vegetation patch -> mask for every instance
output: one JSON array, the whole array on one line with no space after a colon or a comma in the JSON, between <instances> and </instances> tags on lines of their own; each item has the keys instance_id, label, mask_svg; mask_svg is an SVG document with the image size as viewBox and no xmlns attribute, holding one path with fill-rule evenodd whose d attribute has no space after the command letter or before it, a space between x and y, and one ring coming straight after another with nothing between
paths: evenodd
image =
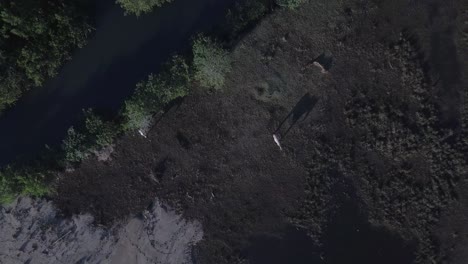
<instances>
[{"instance_id":1,"label":"vegetation patch","mask_svg":"<svg viewBox=\"0 0 468 264\"><path fill-rule=\"evenodd\" d=\"M148 76L148 79L137 84L135 93L130 99L125 102L125 107L123 111L123 115L125 119L124 127L126 130L139 129L146 126L154 114L160 112L167 104L176 99L186 96L189 92L190 76L189 67L184 59L179 56L174 56L166 66L166 70L156 75L152 74Z\"/></svg>"},{"instance_id":2,"label":"vegetation patch","mask_svg":"<svg viewBox=\"0 0 468 264\"><path fill-rule=\"evenodd\" d=\"M17 101L22 94L33 87L42 86L47 79L56 75L59 68L65 61L70 59L72 50L85 44L86 40L93 28L87 23L87 19L71 2L59 1L1 1L0 6L0 112Z\"/></svg>"},{"instance_id":3,"label":"vegetation patch","mask_svg":"<svg viewBox=\"0 0 468 264\"><path fill-rule=\"evenodd\" d=\"M223 87L225 80L225 76L231 69L231 62L229 58L229 53L225 50L217 43L208 37L202 35L197 37L193 44L193 48L195 79L203 86L207 88L221 89Z\"/></svg>"},{"instance_id":4,"label":"vegetation patch","mask_svg":"<svg viewBox=\"0 0 468 264\"><path fill-rule=\"evenodd\" d=\"M151 12L155 7L159 7L166 3L170 3L174 0L117 0L116 2L125 10L125 14L132 14L138 16L142 15L142 14Z\"/></svg>"},{"instance_id":5,"label":"vegetation patch","mask_svg":"<svg viewBox=\"0 0 468 264\"><path fill-rule=\"evenodd\" d=\"M0 172L0 204L7 204L13 202L17 195L25 196L40 197L51 193L50 185L49 187L45 182L46 178L46 173L39 172L31 169L26 169L16 170L9 167Z\"/></svg>"},{"instance_id":6,"label":"vegetation patch","mask_svg":"<svg viewBox=\"0 0 468 264\"><path fill-rule=\"evenodd\" d=\"M81 161L90 155L92 152L97 151L111 144L115 138L121 131L120 126L115 122L109 121L105 121L100 117L94 113L89 109L84 112L85 118L84 126L77 130L73 126L69 130L66 138L63 142L62 146L64 153L64 160L68 163L76 163Z\"/></svg>"}]
</instances>

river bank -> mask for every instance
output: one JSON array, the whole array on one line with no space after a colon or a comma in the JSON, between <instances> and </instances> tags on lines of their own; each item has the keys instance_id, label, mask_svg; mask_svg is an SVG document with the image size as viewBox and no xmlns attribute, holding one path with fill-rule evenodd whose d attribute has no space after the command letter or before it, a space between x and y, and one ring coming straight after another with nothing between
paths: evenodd
<instances>
[{"instance_id":1,"label":"river bank","mask_svg":"<svg viewBox=\"0 0 468 264\"><path fill-rule=\"evenodd\" d=\"M59 146L66 135L68 129L82 118L82 109L93 108L104 113L115 113L122 107L123 101L133 93L136 83L144 78L150 73L159 71L160 67L173 53L186 51L190 46L190 38L197 33L210 30L225 18L225 13L233 1L215 1L211 0L197 1L180 0L156 10L150 14L138 17L124 16L123 10L112 1L95 4L100 16L96 20L96 33L84 48L77 51L72 60L65 65L58 76L47 83L43 88L33 90L22 98L15 106L0 117L0 165L6 165L19 159L25 160L35 158L37 154L44 150L46 145L53 147Z\"/></svg>"}]
</instances>

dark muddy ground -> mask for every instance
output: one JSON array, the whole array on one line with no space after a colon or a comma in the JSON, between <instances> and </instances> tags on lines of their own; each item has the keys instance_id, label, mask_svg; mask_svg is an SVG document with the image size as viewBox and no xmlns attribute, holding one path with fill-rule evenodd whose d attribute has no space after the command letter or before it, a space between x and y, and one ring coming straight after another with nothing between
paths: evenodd
<instances>
[{"instance_id":1,"label":"dark muddy ground","mask_svg":"<svg viewBox=\"0 0 468 264\"><path fill-rule=\"evenodd\" d=\"M199 219L203 224L205 238L194 248L195 263L466 263L468 242L467 140L466 73L468 12L462 1L345 1L313 1L296 11L279 11L267 18L238 44L233 53L233 68L224 91L210 92L194 86L194 93L165 114L150 132L147 139L130 134L117 143L111 160L106 162L89 159L76 170L61 176L55 201L65 214L89 212L96 216L99 223L107 224L145 209L156 196L177 207L188 217ZM281 135L282 151L273 143L272 133ZM313 62L322 63L328 72L324 73Z\"/></svg>"}]
</instances>

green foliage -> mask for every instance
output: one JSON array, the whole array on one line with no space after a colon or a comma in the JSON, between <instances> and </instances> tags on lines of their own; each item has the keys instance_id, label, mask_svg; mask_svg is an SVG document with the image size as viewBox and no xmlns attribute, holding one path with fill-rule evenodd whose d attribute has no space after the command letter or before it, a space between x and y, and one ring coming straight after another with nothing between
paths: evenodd
<instances>
[{"instance_id":1,"label":"green foliage","mask_svg":"<svg viewBox=\"0 0 468 264\"><path fill-rule=\"evenodd\" d=\"M68 130L68 134L62 145L62 149L64 153L64 161L70 163L77 163L82 161L92 153L112 144L116 136L124 130L137 129L141 128L149 124L152 115L162 110L167 104L176 99L187 95L190 78L189 68L184 59L175 55L165 68L167 69L157 75L150 75L146 81L138 83L135 93L130 99L125 102L125 106L123 112L124 122L119 124L113 122L105 121L95 114L90 110L84 110L85 120L83 125L78 130L72 127Z\"/></svg>"},{"instance_id":2,"label":"green foliage","mask_svg":"<svg viewBox=\"0 0 468 264\"><path fill-rule=\"evenodd\" d=\"M21 191L20 194L26 196L41 197L46 195L50 193L50 188L45 184L44 177L42 174L38 174L34 175L16 176L16 179L21 187Z\"/></svg>"},{"instance_id":3,"label":"green foliage","mask_svg":"<svg viewBox=\"0 0 468 264\"><path fill-rule=\"evenodd\" d=\"M1 1L0 6L0 110L12 104L26 91L35 86L40 86L49 78L55 75L62 63L71 57L71 51L77 47L83 46L91 29L84 19L70 2L60 1Z\"/></svg>"},{"instance_id":4,"label":"green foliage","mask_svg":"<svg viewBox=\"0 0 468 264\"><path fill-rule=\"evenodd\" d=\"M152 12L153 8L162 6L163 4L172 2L174 0L117 0L116 2L124 9L126 14L133 14L137 16L139 16L142 14Z\"/></svg>"},{"instance_id":5,"label":"green foliage","mask_svg":"<svg viewBox=\"0 0 468 264\"><path fill-rule=\"evenodd\" d=\"M102 148L107 146L111 144L116 136L120 132L118 128L114 123L110 122L106 122L104 121L90 110L85 111L86 116L85 126L87 134L90 140L90 145L94 146L97 148Z\"/></svg>"},{"instance_id":6,"label":"green foliage","mask_svg":"<svg viewBox=\"0 0 468 264\"><path fill-rule=\"evenodd\" d=\"M7 168L0 172L0 204L8 204L14 201L15 198L19 195L38 197L43 197L51 192L50 188L45 184L45 177L44 173L37 172L30 169L16 170L11 168Z\"/></svg>"},{"instance_id":7,"label":"green foliage","mask_svg":"<svg viewBox=\"0 0 468 264\"><path fill-rule=\"evenodd\" d=\"M194 41L193 48L195 79L203 86L209 88L221 89L225 81L225 76L231 69L231 62L227 51L221 48L221 46L209 38L201 35Z\"/></svg>"},{"instance_id":8,"label":"green foliage","mask_svg":"<svg viewBox=\"0 0 468 264\"><path fill-rule=\"evenodd\" d=\"M126 120L126 129L138 129L148 125L152 115L161 111L167 104L176 99L187 95L189 91L188 87L190 80L189 68L184 59L178 56L175 56L166 67L166 70L157 75L149 75L148 79L137 84L136 90L133 96L125 102L125 106L123 114Z\"/></svg>"},{"instance_id":9,"label":"green foliage","mask_svg":"<svg viewBox=\"0 0 468 264\"><path fill-rule=\"evenodd\" d=\"M276 2L279 6L291 9L294 9L298 7L302 4L306 2L308 0L276 0Z\"/></svg>"},{"instance_id":10,"label":"green foliage","mask_svg":"<svg viewBox=\"0 0 468 264\"><path fill-rule=\"evenodd\" d=\"M80 162L93 152L101 149L112 144L113 140L120 132L119 126L112 122L103 121L100 117L93 113L89 108L88 110L84 111L85 117L84 127L78 131L71 127L68 131L67 138L63 141L62 148L65 154L65 161L72 163Z\"/></svg>"},{"instance_id":11,"label":"green foliage","mask_svg":"<svg viewBox=\"0 0 468 264\"><path fill-rule=\"evenodd\" d=\"M146 110L141 101L135 98L135 99L126 100L123 114L126 120L125 129L130 130L139 129L148 126L152 117L151 112Z\"/></svg>"},{"instance_id":12,"label":"green foliage","mask_svg":"<svg viewBox=\"0 0 468 264\"><path fill-rule=\"evenodd\" d=\"M13 189L14 185L13 181L5 176L3 173L0 173L0 204L8 204L14 201L16 195Z\"/></svg>"},{"instance_id":13,"label":"green foliage","mask_svg":"<svg viewBox=\"0 0 468 264\"><path fill-rule=\"evenodd\" d=\"M85 146L85 137L84 135L80 133L75 131L75 130L72 126L68 131L66 139L63 142L62 147L65 153L65 160L68 162L74 163L82 161L87 155L86 147Z\"/></svg>"}]
</instances>

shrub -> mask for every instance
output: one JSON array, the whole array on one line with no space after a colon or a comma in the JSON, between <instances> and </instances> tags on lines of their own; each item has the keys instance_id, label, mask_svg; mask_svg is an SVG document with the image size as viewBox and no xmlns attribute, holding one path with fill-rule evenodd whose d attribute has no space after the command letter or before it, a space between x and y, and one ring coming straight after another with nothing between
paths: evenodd
<instances>
[{"instance_id":1,"label":"shrub","mask_svg":"<svg viewBox=\"0 0 468 264\"><path fill-rule=\"evenodd\" d=\"M228 52L221 48L220 45L213 41L209 38L204 36L200 36L194 41L193 48L195 79L203 86L209 88L221 89L225 81L225 75L230 71L231 67L230 59L228 55Z\"/></svg>"},{"instance_id":2,"label":"shrub","mask_svg":"<svg viewBox=\"0 0 468 264\"><path fill-rule=\"evenodd\" d=\"M3 173L0 173L0 204L8 204L14 201L16 195L14 191L13 186L14 184L12 180L7 178Z\"/></svg>"},{"instance_id":3,"label":"shrub","mask_svg":"<svg viewBox=\"0 0 468 264\"><path fill-rule=\"evenodd\" d=\"M45 180L43 175L39 173L34 174L36 175L16 176L16 179L21 187L21 191L20 194L25 196L42 197L50 193L50 188L45 184Z\"/></svg>"},{"instance_id":4,"label":"shrub","mask_svg":"<svg viewBox=\"0 0 468 264\"><path fill-rule=\"evenodd\" d=\"M139 16L144 13L148 13L152 11L154 7L159 7L166 3L172 2L174 0L117 0L116 2L125 10L125 14L133 14L137 16Z\"/></svg>"},{"instance_id":5,"label":"shrub","mask_svg":"<svg viewBox=\"0 0 468 264\"><path fill-rule=\"evenodd\" d=\"M188 94L188 87L190 80L189 68L184 59L178 56L174 56L163 71L157 75L151 74L146 81L138 83L135 93L130 99L126 101L123 111L123 116L125 120L121 123L107 122L103 120L90 109L84 111L85 117L84 126L77 130L72 127L68 130L68 134L62 145L62 149L64 153L64 161L70 163L77 163L82 161L93 152L101 149L111 144L117 135L124 130L129 130L138 129L149 126L152 115L162 110L167 104L176 99L184 96Z\"/></svg>"},{"instance_id":6,"label":"shrub","mask_svg":"<svg viewBox=\"0 0 468 264\"><path fill-rule=\"evenodd\" d=\"M150 74L147 80L138 83L134 94L130 99L126 101L123 115L126 119L126 129L139 129L148 125L152 116L156 113L160 112L165 106L175 99L186 96L190 90L188 89L190 80L189 68L184 59L176 55L166 66L166 70L157 75Z\"/></svg>"},{"instance_id":7,"label":"shrub","mask_svg":"<svg viewBox=\"0 0 468 264\"><path fill-rule=\"evenodd\" d=\"M16 171L9 167L0 172L0 204L8 204L14 201L15 198L19 195L38 197L45 196L51 192L50 188L45 184L45 177L43 173L37 172L30 169L25 169Z\"/></svg>"},{"instance_id":8,"label":"shrub","mask_svg":"<svg viewBox=\"0 0 468 264\"><path fill-rule=\"evenodd\" d=\"M298 7L302 4L306 2L306 0L276 0L276 2L279 6L291 9L294 9Z\"/></svg>"},{"instance_id":9,"label":"shrub","mask_svg":"<svg viewBox=\"0 0 468 264\"><path fill-rule=\"evenodd\" d=\"M88 138L90 142L88 144L93 148L102 148L107 146L113 143L114 139L120 131L117 125L112 122L106 122L101 119L98 115L94 114L92 110L90 109L85 111L85 134Z\"/></svg>"},{"instance_id":10,"label":"shrub","mask_svg":"<svg viewBox=\"0 0 468 264\"><path fill-rule=\"evenodd\" d=\"M66 138L62 144L62 148L65 154L65 162L76 163L81 161L94 151L99 150L113 143L114 139L120 132L119 126L112 122L103 120L90 109L84 111L85 117L84 127L82 127L78 132L73 126L69 130Z\"/></svg>"},{"instance_id":11,"label":"shrub","mask_svg":"<svg viewBox=\"0 0 468 264\"><path fill-rule=\"evenodd\" d=\"M149 126L152 116L151 112L146 110L141 103L135 100L126 100L123 115L126 118L125 127L126 130L133 130L138 129Z\"/></svg>"},{"instance_id":12,"label":"shrub","mask_svg":"<svg viewBox=\"0 0 468 264\"><path fill-rule=\"evenodd\" d=\"M64 150L65 154L65 160L72 163L79 162L83 160L87 155L86 149L85 146L85 137L83 134L76 132L74 128L72 127L70 128L69 128L67 132L67 136L63 142L62 145L62 149Z\"/></svg>"}]
</instances>

